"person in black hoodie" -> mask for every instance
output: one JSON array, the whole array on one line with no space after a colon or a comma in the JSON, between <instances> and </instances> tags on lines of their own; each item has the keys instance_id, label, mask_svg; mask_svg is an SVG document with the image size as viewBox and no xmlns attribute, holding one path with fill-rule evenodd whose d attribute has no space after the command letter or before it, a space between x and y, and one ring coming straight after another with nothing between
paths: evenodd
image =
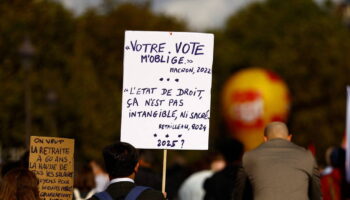
<instances>
[{"instance_id":1,"label":"person in black hoodie","mask_svg":"<svg viewBox=\"0 0 350 200\"><path fill-rule=\"evenodd\" d=\"M155 159L152 150L144 149L146 150L141 150L139 151L140 159L139 163L140 165L138 171L135 178L135 182L137 185L141 185L150 187L154 189L159 190L161 189L162 180L161 178L161 174L156 172L153 168L154 161Z\"/></svg>"},{"instance_id":2,"label":"person in black hoodie","mask_svg":"<svg viewBox=\"0 0 350 200\"><path fill-rule=\"evenodd\" d=\"M203 186L205 191L205 195L204 200L227 200L232 199L233 190L234 190L235 181L237 173L241 166L241 160L243 153L243 145L238 141L230 138L224 140L218 148L221 153L224 157L226 163L226 167L222 170L217 172L211 177L205 181Z\"/></svg>"}]
</instances>

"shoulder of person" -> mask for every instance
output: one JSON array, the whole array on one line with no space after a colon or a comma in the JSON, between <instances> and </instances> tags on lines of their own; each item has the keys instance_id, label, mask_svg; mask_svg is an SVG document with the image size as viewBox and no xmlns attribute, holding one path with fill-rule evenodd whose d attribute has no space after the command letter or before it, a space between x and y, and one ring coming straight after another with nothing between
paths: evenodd
<instances>
[{"instance_id":1,"label":"shoulder of person","mask_svg":"<svg viewBox=\"0 0 350 200\"><path fill-rule=\"evenodd\" d=\"M249 162L252 158L253 160L259 150L261 149L257 148L252 150L251 150L244 153L242 159L242 164L245 163Z\"/></svg>"},{"instance_id":2,"label":"shoulder of person","mask_svg":"<svg viewBox=\"0 0 350 200\"><path fill-rule=\"evenodd\" d=\"M93 195L92 197L87 200L100 200L95 196Z\"/></svg>"},{"instance_id":3,"label":"shoulder of person","mask_svg":"<svg viewBox=\"0 0 350 200\"><path fill-rule=\"evenodd\" d=\"M316 160L313 154L310 150L305 149L306 153L305 153L309 160L312 162L316 163Z\"/></svg>"},{"instance_id":4,"label":"shoulder of person","mask_svg":"<svg viewBox=\"0 0 350 200\"><path fill-rule=\"evenodd\" d=\"M294 143L291 143L294 145L295 149L296 149L307 156L311 158L312 157L313 159L313 155L311 151L305 148Z\"/></svg>"},{"instance_id":5,"label":"shoulder of person","mask_svg":"<svg viewBox=\"0 0 350 200\"><path fill-rule=\"evenodd\" d=\"M214 177L215 173L210 177L206 178L203 183L203 186L202 186L205 191L209 191L212 187L214 181Z\"/></svg>"},{"instance_id":6,"label":"shoulder of person","mask_svg":"<svg viewBox=\"0 0 350 200\"><path fill-rule=\"evenodd\" d=\"M151 188L147 189L141 193L138 199L143 200L150 200L148 199L157 200L163 200L165 199L163 195L160 191L155 190Z\"/></svg>"},{"instance_id":7,"label":"shoulder of person","mask_svg":"<svg viewBox=\"0 0 350 200\"><path fill-rule=\"evenodd\" d=\"M303 147L295 144L293 143L295 147L295 148L297 151L300 158L303 158L304 162L311 163L309 164L313 163L312 164L316 163L316 162L315 158L313 154L310 150Z\"/></svg>"},{"instance_id":8,"label":"shoulder of person","mask_svg":"<svg viewBox=\"0 0 350 200\"><path fill-rule=\"evenodd\" d=\"M302 152L306 152L305 153L309 151L310 150L308 150L305 148L294 143L295 142L290 142L293 146L294 148Z\"/></svg>"}]
</instances>

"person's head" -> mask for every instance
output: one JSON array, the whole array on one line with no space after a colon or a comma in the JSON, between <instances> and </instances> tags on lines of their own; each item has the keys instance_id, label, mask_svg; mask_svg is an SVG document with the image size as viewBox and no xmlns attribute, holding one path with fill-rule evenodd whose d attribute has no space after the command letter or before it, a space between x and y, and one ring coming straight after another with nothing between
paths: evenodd
<instances>
[{"instance_id":1,"label":"person's head","mask_svg":"<svg viewBox=\"0 0 350 200\"><path fill-rule=\"evenodd\" d=\"M81 191L85 191L87 192L91 190L96 187L96 184L94 174L91 166L87 164L82 167L75 174L74 187L80 190Z\"/></svg>"},{"instance_id":2,"label":"person's head","mask_svg":"<svg viewBox=\"0 0 350 200\"><path fill-rule=\"evenodd\" d=\"M17 168L24 167L22 166L20 161L10 161L6 163L1 167L1 177L3 177L10 171Z\"/></svg>"},{"instance_id":3,"label":"person's head","mask_svg":"<svg viewBox=\"0 0 350 200\"><path fill-rule=\"evenodd\" d=\"M4 177L5 174L11 170L17 168L29 168L29 151L27 151L21 156L20 160L16 161L10 161L4 164L1 168L1 177Z\"/></svg>"},{"instance_id":4,"label":"person's head","mask_svg":"<svg viewBox=\"0 0 350 200\"><path fill-rule=\"evenodd\" d=\"M107 146L103 149L103 156L106 170L110 177L110 179L117 178L134 176L138 169L138 165L139 157L137 150L131 145L127 143L123 142L117 142L117 143Z\"/></svg>"},{"instance_id":5,"label":"person's head","mask_svg":"<svg viewBox=\"0 0 350 200\"><path fill-rule=\"evenodd\" d=\"M225 161L230 164L231 163L240 162L244 151L244 147L242 143L235 139L231 138L224 138L220 143L219 141L219 146L217 147L219 151L223 156Z\"/></svg>"},{"instance_id":6,"label":"person's head","mask_svg":"<svg viewBox=\"0 0 350 200\"><path fill-rule=\"evenodd\" d=\"M345 166L345 161L346 153L344 149L340 147L331 147L327 149L326 154L326 158L327 164L335 168L344 168Z\"/></svg>"},{"instance_id":7,"label":"person's head","mask_svg":"<svg viewBox=\"0 0 350 200\"><path fill-rule=\"evenodd\" d=\"M89 163L90 167L91 167L93 172L95 176L102 174L105 174L104 165L103 167L101 163L103 163L96 160L91 160Z\"/></svg>"},{"instance_id":8,"label":"person's head","mask_svg":"<svg viewBox=\"0 0 350 200\"><path fill-rule=\"evenodd\" d=\"M218 153L213 153L208 156L208 160L210 165L209 169L216 172L217 171L219 171L223 169L226 165L225 160L222 154Z\"/></svg>"},{"instance_id":9,"label":"person's head","mask_svg":"<svg viewBox=\"0 0 350 200\"><path fill-rule=\"evenodd\" d=\"M155 161L155 159L154 155L151 150L145 149L141 150L140 149L139 154L140 166L148 168L151 168L153 165Z\"/></svg>"},{"instance_id":10,"label":"person's head","mask_svg":"<svg viewBox=\"0 0 350 200\"><path fill-rule=\"evenodd\" d=\"M1 186L0 193L0 199L3 200L40 200L39 195L38 186L39 182L37 178L34 173L25 168L16 168L6 173L6 174L3 179Z\"/></svg>"},{"instance_id":11,"label":"person's head","mask_svg":"<svg viewBox=\"0 0 350 200\"><path fill-rule=\"evenodd\" d=\"M271 122L265 127L264 134L264 139L265 141L278 138L283 139L290 141L292 136L290 135L287 127L285 123L281 122Z\"/></svg>"}]
</instances>

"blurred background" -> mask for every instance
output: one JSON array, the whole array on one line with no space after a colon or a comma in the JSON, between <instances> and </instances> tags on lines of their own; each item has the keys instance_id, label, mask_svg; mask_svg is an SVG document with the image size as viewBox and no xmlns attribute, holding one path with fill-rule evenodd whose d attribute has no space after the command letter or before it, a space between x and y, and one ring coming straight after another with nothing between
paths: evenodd
<instances>
[{"instance_id":1,"label":"blurred background","mask_svg":"<svg viewBox=\"0 0 350 200\"><path fill-rule=\"evenodd\" d=\"M294 135L293 142L313 150L319 163L325 163L324 154L328 147L341 145L345 134L346 86L350 84L350 1L295 0L291 1L271 0L252 1L205 0L152 0L1 0L0 5L0 156L1 162L18 159L27 148L29 135L66 137L75 139L77 161L100 160L102 147L120 138L121 104L123 70L124 30L187 31L215 33L210 132L210 151L214 151L218 143L228 137L235 137L244 141L246 150L255 147L261 139L250 139L255 143L247 147L248 140L238 135L253 134L262 134L263 125L272 120L281 120L286 122ZM202 157L203 151L170 151L170 158L174 154L183 156L188 162L193 163ZM250 102L253 106L258 119L253 122L251 116L244 116L245 108ZM239 122L238 116L249 122Z\"/></svg>"}]
</instances>

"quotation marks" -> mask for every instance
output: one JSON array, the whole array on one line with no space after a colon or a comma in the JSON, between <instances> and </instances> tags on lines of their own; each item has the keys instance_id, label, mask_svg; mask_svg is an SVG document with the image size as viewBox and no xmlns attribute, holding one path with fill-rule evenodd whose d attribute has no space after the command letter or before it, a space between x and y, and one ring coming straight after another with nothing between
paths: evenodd
<instances>
[{"instance_id":1,"label":"quotation marks","mask_svg":"<svg viewBox=\"0 0 350 200\"><path fill-rule=\"evenodd\" d=\"M128 50L131 48L128 46L126 46L125 49Z\"/></svg>"},{"instance_id":2,"label":"quotation marks","mask_svg":"<svg viewBox=\"0 0 350 200\"><path fill-rule=\"evenodd\" d=\"M172 80L169 78L164 79L166 78L160 78L159 81L165 81L165 80L169 82L170 81ZM174 81L179 82L179 79L177 78L175 79L174 80Z\"/></svg>"},{"instance_id":3,"label":"quotation marks","mask_svg":"<svg viewBox=\"0 0 350 200\"><path fill-rule=\"evenodd\" d=\"M124 92L128 92L128 89L124 89Z\"/></svg>"}]
</instances>

